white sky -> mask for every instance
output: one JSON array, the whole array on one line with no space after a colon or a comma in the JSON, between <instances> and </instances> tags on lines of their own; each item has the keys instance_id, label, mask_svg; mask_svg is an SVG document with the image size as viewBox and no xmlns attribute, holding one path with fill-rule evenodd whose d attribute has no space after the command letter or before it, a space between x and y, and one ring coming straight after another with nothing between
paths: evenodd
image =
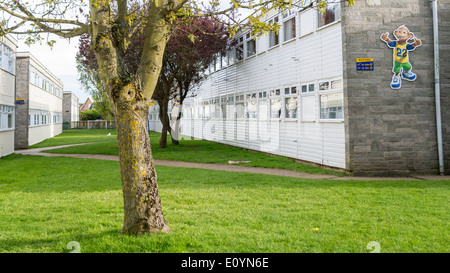
<instances>
[{"instance_id":1,"label":"white sky","mask_svg":"<svg viewBox=\"0 0 450 273\"><path fill-rule=\"evenodd\" d=\"M23 44L24 40L19 40L19 46L16 52L27 51L29 52L34 56L56 76L64 83L64 91L72 91L79 99L80 103L85 101L89 96L82 90L81 86L78 82L78 74L76 68L75 56L78 50L78 46L79 38L72 38L71 40L63 39L55 36L50 39L56 40L56 43L52 49L44 43L42 45L36 44L30 46Z\"/></svg>"}]
</instances>

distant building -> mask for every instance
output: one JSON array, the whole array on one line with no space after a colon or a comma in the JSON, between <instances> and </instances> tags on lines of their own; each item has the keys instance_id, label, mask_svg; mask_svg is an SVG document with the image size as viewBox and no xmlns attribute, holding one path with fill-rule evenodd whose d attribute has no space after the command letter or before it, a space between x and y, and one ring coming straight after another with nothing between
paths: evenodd
<instances>
[{"instance_id":1,"label":"distant building","mask_svg":"<svg viewBox=\"0 0 450 273\"><path fill-rule=\"evenodd\" d=\"M15 95L15 58L17 45L17 41L9 35L0 37L0 157L8 155L14 152L14 133Z\"/></svg>"},{"instance_id":2,"label":"distant building","mask_svg":"<svg viewBox=\"0 0 450 273\"><path fill-rule=\"evenodd\" d=\"M84 111L92 109L93 103L90 98L86 98L88 99L85 102L85 103L80 104L79 109L79 111L80 113Z\"/></svg>"},{"instance_id":3,"label":"distant building","mask_svg":"<svg viewBox=\"0 0 450 273\"><path fill-rule=\"evenodd\" d=\"M28 52L18 52L16 59L16 101L21 101L21 104L16 104L15 123L15 149L25 149L32 145L59 134L62 132L62 126L63 118L62 114L63 86L62 82L32 55Z\"/></svg>"},{"instance_id":4,"label":"distant building","mask_svg":"<svg viewBox=\"0 0 450 273\"><path fill-rule=\"evenodd\" d=\"M69 128L73 128L74 122L80 121L79 120L79 98L73 93L68 91L64 91L63 94L63 122L67 122L70 124Z\"/></svg>"}]
</instances>

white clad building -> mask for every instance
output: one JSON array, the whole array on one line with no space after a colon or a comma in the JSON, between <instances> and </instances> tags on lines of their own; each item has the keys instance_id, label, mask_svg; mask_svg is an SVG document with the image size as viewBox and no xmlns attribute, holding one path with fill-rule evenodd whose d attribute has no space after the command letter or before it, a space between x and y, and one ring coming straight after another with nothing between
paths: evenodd
<instances>
[{"instance_id":1,"label":"white clad building","mask_svg":"<svg viewBox=\"0 0 450 273\"><path fill-rule=\"evenodd\" d=\"M269 22L277 21L281 26L278 33L272 32L259 38L251 37L248 32L236 36L237 44L225 57L219 58L209 70L207 79L193 91L197 96L185 100L182 110L181 134L198 138L289 157L320 164L346 169L345 154L345 134L343 104L343 80L342 31L340 19L340 4L330 5L326 14L318 12L315 1L306 1L304 8L295 8L290 12L282 14L273 12L267 14L265 20ZM160 123L154 115L158 110L150 108L150 129L157 131L161 130Z\"/></svg>"},{"instance_id":2,"label":"white clad building","mask_svg":"<svg viewBox=\"0 0 450 273\"><path fill-rule=\"evenodd\" d=\"M63 86L62 82L39 61L32 55L28 52L18 52L17 56L16 101L22 100L23 104L17 104L16 111L16 130L15 143L16 149L25 149L32 145L59 134L62 132L63 112Z\"/></svg>"},{"instance_id":3,"label":"white clad building","mask_svg":"<svg viewBox=\"0 0 450 273\"><path fill-rule=\"evenodd\" d=\"M14 130L15 94L15 57L17 45L17 41L12 37L8 35L0 37L0 157L8 155L14 152Z\"/></svg>"}]
</instances>

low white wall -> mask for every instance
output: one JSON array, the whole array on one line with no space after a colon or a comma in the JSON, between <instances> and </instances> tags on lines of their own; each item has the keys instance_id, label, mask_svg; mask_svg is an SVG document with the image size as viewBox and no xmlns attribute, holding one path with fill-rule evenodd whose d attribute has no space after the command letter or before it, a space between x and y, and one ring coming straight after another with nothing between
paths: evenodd
<instances>
[{"instance_id":1,"label":"low white wall","mask_svg":"<svg viewBox=\"0 0 450 273\"><path fill-rule=\"evenodd\" d=\"M3 157L13 153L14 151L14 130L9 130L11 131L4 131L0 132L0 157Z\"/></svg>"},{"instance_id":2,"label":"low white wall","mask_svg":"<svg viewBox=\"0 0 450 273\"><path fill-rule=\"evenodd\" d=\"M53 137L62 133L62 124L50 124L52 125L47 125L31 127L29 129L29 144L30 146L40 142L48 138L49 138Z\"/></svg>"}]
</instances>

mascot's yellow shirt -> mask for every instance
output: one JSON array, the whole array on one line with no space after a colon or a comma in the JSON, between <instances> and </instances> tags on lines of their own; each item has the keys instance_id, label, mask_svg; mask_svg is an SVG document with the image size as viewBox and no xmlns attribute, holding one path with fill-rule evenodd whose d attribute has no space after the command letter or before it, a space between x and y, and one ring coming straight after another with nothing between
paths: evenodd
<instances>
[{"instance_id":1,"label":"mascot's yellow shirt","mask_svg":"<svg viewBox=\"0 0 450 273\"><path fill-rule=\"evenodd\" d=\"M407 63L409 62L408 53L408 51L412 50L415 48L410 44L406 43L402 45L400 45L397 41L393 41L390 45L392 47L394 47L394 58L395 62L402 63L402 64Z\"/></svg>"}]
</instances>

